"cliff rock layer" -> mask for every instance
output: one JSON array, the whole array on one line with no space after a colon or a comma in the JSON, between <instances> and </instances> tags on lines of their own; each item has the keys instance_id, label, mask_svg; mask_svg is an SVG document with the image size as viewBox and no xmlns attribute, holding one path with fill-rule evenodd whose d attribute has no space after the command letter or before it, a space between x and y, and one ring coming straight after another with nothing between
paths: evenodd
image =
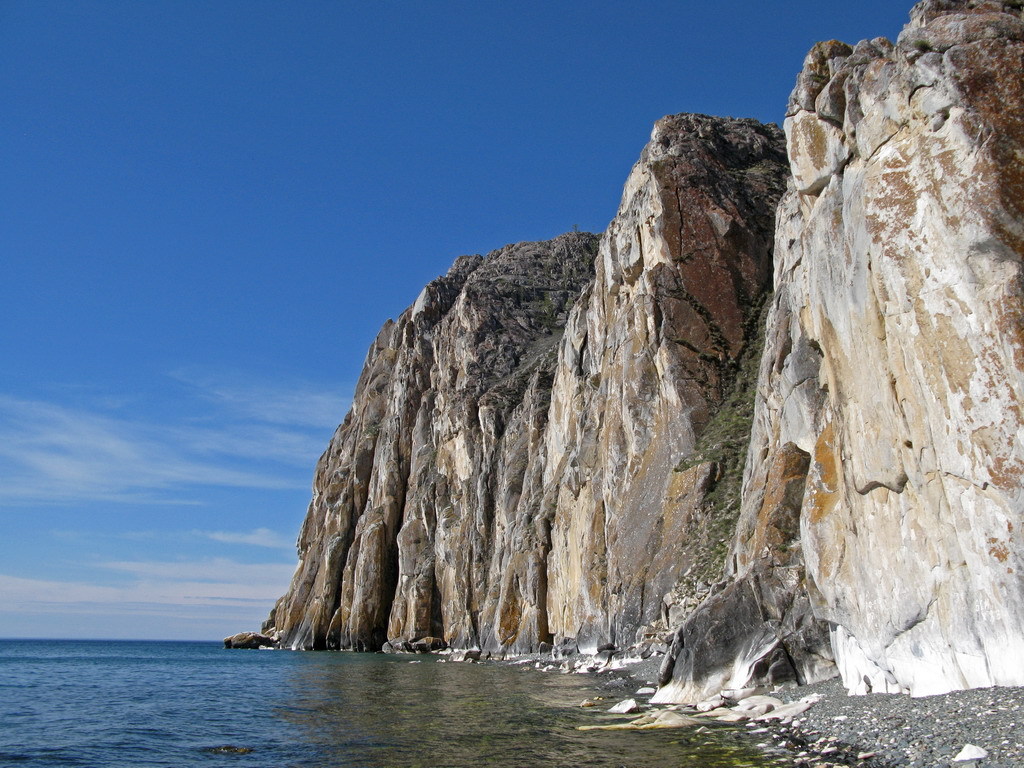
<instances>
[{"instance_id":1,"label":"cliff rock layer","mask_svg":"<svg viewBox=\"0 0 1024 768\"><path fill-rule=\"evenodd\" d=\"M705 497L721 479L722 466L712 461L693 461L698 440L735 379L738 359L756 332L756 307L770 277L773 207L784 187L785 167L777 128L748 122L680 114L660 121L626 183L620 210L601 242L594 284L568 322L556 376L546 443L546 504L552 511L548 606L550 628L556 638L575 638L583 651L605 643L631 645L638 629L664 619L663 599L699 563L710 546ZM721 575L718 562L710 578Z\"/></svg>"},{"instance_id":2,"label":"cliff rock layer","mask_svg":"<svg viewBox=\"0 0 1024 768\"><path fill-rule=\"evenodd\" d=\"M756 324L756 306L770 278L773 214L787 175L781 130L752 121L682 115L661 119L627 183L619 212L604 238L571 233L548 243L519 244L486 257L463 257L398 319L385 325L371 349L350 411L318 465L310 507L299 538L300 567L269 620L288 647L372 649L430 638L458 647L527 651L552 642L592 650L604 643L630 644L640 629L665 619L665 595L702 559L709 537L726 535L710 526L705 499L727 469L715 461L688 462L714 411L729 391Z\"/></svg>"},{"instance_id":3,"label":"cliff rock layer","mask_svg":"<svg viewBox=\"0 0 1024 768\"><path fill-rule=\"evenodd\" d=\"M491 577L494 556L505 544L509 519L520 505L528 506L537 474L538 446L544 428L559 340L568 308L591 278L598 237L574 232L547 243L521 243L483 257L460 257L446 275L427 285L411 308L383 327L371 347L350 410L317 466L312 500L298 540L300 563L288 593L279 601L270 620L290 647L378 649L389 638L437 636L457 645L474 643L496 602Z\"/></svg>"},{"instance_id":4,"label":"cliff rock layer","mask_svg":"<svg viewBox=\"0 0 1024 768\"><path fill-rule=\"evenodd\" d=\"M836 663L850 691L907 691L919 695L969 687L1024 684L1024 584L1021 561L1024 500L1024 311L1021 261L1024 254L1024 16L1019 2L931 0L918 4L896 45L880 38L851 47L837 42L821 43L809 53L791 100L785 126L793 182L780 207L776 240L775 290L760 377L743 504L730 566L740 587L792 555L769 530L778 519L797 533L806 567L806 613L827 622ZM685 659L677 663L670 698L686 691ZM755 645L759 636L752 629L733 646ZM700 645L699 626L681 644ZM792 479L780 485L779 468Z\"/></svg>"}]
</instances>

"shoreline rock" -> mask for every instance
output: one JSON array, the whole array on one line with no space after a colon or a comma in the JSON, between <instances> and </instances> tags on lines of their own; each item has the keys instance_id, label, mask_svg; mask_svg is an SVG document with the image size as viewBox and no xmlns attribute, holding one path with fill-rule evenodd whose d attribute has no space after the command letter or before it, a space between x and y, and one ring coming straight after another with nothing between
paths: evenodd
<instances>
[{"instance_id":1,"label":"shoreline rock","mask_svg":"<svg viewBox=\"0 0 1024 768\"><path fill-rule=\"evenodd\" d=\"M271 648L278 648L279 644L277 638L259 633L255 632L242 632L224 638L224 648L229 649L248 649Z\"/></svg>"},{"instance_id":2,"label":"shoreline rock","mask_svg":"<svg viewBox=\"0 0 1024 768\"><path fill-rule=\"evenodd\" d=\"M559 661L536 653L498 663L521 666L531 664L536 671L593 675L596 693L580 705L605 719L609 706L627 698L636 700L640 710L618 723L599 722L580 730L650 730L668 728L727 728L746 731L771 760L786 760L798 768L956 768L963 765L984 768L1020 768L1024 763L1024 687L999 687L967 690L916 698L903 694L849 695L838 677L811 685L785 687L764 693L762 689L733 690L700 713L703 704L659 706L651 703L651 682L657 677L659 657L642 659L622 653L603 665L596 662L594 657L580 654ZM741 714L745 708L747 716L718 720L726 714ZM773 708L759 712L768 703Z\"/></svg>"},{"instance_id":3,"label":"shoreline rock","mask_svg":"<svg viewBox=\"0 0 1024 768\"><path fill-rule=\"evenodd\" d=\"M796 768L956 768L963 765L981 768L1020 768L1024 763L1024 687L999 687L958 691L915 699L905 694L849 695L838 677L811 685L786 687L767 691L761 687L727 691L711 700L690 705L658 705L652 702L662 654L655 653L642 658L633 649L611 653L559 655L551 653L508 656L472 650L447 648L428 653L439 663L493 663L544 673L592 675L595 693L578 706L606 718L610 706L631 698L638 706L619 723L599 722L579 730L655 730L669 728L727 728L750 735L752 742L774 761L784 760ZM229 640L259 633L240 633L225 639L225 648ZM400 651L403 655L420 656L414 651Z\"/></svg>"}]
</instances>

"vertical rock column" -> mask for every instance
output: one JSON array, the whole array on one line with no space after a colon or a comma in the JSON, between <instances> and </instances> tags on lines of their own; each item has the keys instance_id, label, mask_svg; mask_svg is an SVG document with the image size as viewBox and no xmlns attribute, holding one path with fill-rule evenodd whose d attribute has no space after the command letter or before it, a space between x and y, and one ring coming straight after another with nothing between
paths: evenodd
<instances>
[{"instance_id":1,"label":"vertical rock column","mask_svg":"<svg viewBox=\"0 0 1024 768\"><path fill-rule=\"evenodd\" d=\"M548 635L543 614L543 580L525 578L538 569L523 552L535 552L534 540L513 522L533 519L542 451L537 450L546 421L554 365L568 308L592 277L597 236L572 232L548 242L514 244L487 255L458 258L447 275L427 285L412 307L385 325L370 350L349 412L318 464L311 503L299 539L300 563L289 589L268 620L288 647L376 650L388 642L398 646L427 637L461 647L493 644L530 650ZM519 590L507 588L506 572L516 573Z\"/></svg>"},{"instance_id":2,"label":"vertical rock column","mask_svg":"<svg viewBox=\"0 0 1024 768\"><path fill-rule=\"evenodd\" d=\"M544 508L550 519L551 551L546 565L548 622L555 641L574 640L587 652L604 643L631 645L639 628L663 617L663 599L695 560L700 542L691 534L718 469L709 463L687 466L700 436L737 375L737 360L752 337L757 305L769 279L775 204L783 188L786 171L779 129L752 121L683 114L660 119L625 186L620 209L601 242L594 287L569 318L554 381L546 447Z\"/></svg>"},{"instance_id":3,"label":"vertical rock column","mask_svg":"<svg viewBox=\"0 0 1024 768\"><path fill-rule=\"evenodd\" d=\"M353 405L318 462L313 483L313 497L297 541L300 561L288 592L279 600L264 629L276 628L285 646L299 649L378 648L383 641L397 575L397 550L395 544L402 513L410 463L410 439L420 401L430 385L429 372L433 362L432 333L454 305L467 279L483 262L479 256L460 258L445 276L426 285L416 303L396 321L387 321L371 346L353 397Z\"/></svg>"}]
</instances>

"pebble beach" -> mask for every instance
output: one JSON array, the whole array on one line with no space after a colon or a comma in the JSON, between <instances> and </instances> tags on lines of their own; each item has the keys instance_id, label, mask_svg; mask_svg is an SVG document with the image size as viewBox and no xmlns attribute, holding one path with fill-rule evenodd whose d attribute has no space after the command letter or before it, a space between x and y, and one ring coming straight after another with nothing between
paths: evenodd
<instances>
[{"instance_id":1,"label":"pebble beach","mask_svg":"<svg viewBox=\"0 0 1024 768\"><path fill-rule=\"evenodd\" d=\"M864 765L881 768L955 768L959 766L985 768L1021 768L1024 764L1024 688L992 688L969 690L918 698L895 694L848 695L838 678L782 693L783 701L816 693L822 699L790 723L769 726L765 736L793 751L798 765L814 766L843 765Z\"/></svg>"},{"instance_id":2,"label":"pebble beach","mask_svg":"<svg viewBox=\"0 0 1024 768\"><path fill-rule=\"evenodd\" d=\"M799 768L838 768L845 765L867 768L1024 768L1024 688L1014 687L977 689L919 698L898 694L848 695L839 678L811 685L783 688L768 693L786 704L813 700L809 708L795 716L781 720L756 718L726 725L709 718L705 727L745 728L774 761L781 757ZM605 712L631 698L639 704L639 710L623 715L623 722L666 708L648 705L649 692L657 676L658 659L591 670L601 696L595 708ZM705 715L682 705L676 711L703 719ZM578 659L570 663L573 669L584 670L588 667ZM552 665L535 662L539 668L554 671ZM563 661L559 671L566 671Z\"/></svg>"}]
</instances>

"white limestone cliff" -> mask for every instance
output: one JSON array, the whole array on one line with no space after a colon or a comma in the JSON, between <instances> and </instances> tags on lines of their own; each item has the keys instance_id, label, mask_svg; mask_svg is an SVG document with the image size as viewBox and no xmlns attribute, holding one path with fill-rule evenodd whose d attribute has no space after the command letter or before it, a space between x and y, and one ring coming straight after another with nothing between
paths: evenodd
<instances>
[{"instance_id":1,"label":"white limestone cliff","mask_svg":"<svg viewBox=\"0 0 1024 768\"><path fill-rule=\"evenodd\" d=\"M832 42L815 46L804 64L785 124L793 183L779 210L776 240L775 287L745 485L744 508L734 549L736 574L749 570L760 555L751 538L775 454L790 444L811 455L799 522L808 591L815 616L830 623L835 661L850 691L905 691L919 696L969 687L1024 684L1024 471L1024 283L1024 18L1018 2L920 2L895 46L882 38L851 47Z\"/></svg>"}]
</instances>

